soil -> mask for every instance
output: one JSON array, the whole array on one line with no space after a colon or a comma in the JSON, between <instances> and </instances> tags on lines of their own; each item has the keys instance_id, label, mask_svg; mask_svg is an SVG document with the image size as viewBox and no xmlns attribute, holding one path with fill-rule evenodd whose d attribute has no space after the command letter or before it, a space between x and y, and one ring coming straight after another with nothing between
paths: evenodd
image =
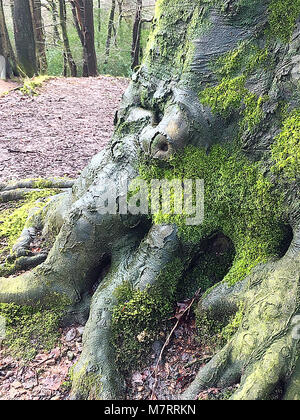
<instances>
[{"instance_id":1,"label":"soil","mask_svg":"<svg viewBox=\"0 0 300 420\"><path fill-rule=\"evenodd\" d=\"M94 155L103 149L110 139L113 131L113 124L115 113L119 106L121 98L129 83L129 79L104 76L94 78L56 78L49 81L40 89L39 96L27 96L18 91L13 91L0 98L0 182L15 179L62 177L76 178ZM0 95L2 89L8 90L8 85L4 81L0 86Z\"/></svg>"}]
</instances>

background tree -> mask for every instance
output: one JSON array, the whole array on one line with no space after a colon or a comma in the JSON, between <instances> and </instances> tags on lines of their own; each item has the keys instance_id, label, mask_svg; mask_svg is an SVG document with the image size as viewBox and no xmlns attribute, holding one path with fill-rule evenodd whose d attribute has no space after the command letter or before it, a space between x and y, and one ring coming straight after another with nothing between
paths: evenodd
<instances>
[{"instance_id":1,"label":"background tree","mask_svg":"<svg viewBox=\"0 0 300 420\"><path fill-rule=\"evenodd\" d=\"M64 49L64 75L67 76L68 74L68 67L70 71L70 75L75 78L77 75L77 67L73 58L72 51L71 53L70 45L67 28L67 12L66 7L65 0L59 0L59 12L62 34Z\"/></svg>"},{"instance_id":2,"label":"background tree","mask_svg":"<svg viewBox=\"0 0 300 420\"><path fill-rule=\"evenodd\" d=\"M46 51L46 42L44 30L44 25L42 17L42 13L41 0L30 0L31 11L32 15L33 27L35 39L36 51L37 62L38 68L39 73L46 74L48 66L47 62Z\"/></svg>"},{"instance_id":3,"label":"background tree","mask_svg":"<svg viewBox=\"0 0 300 420\"><path fill-rule=\"evenodd\" d=\"M132 59L132 69L135 69L140 63L140 51L141 47L140 42L141 37L142 21L142 9L143 5L142 0L137 0L136 3L136 11L133 28L133 32L132 49L131 53Z\"/></svg>"},{"instance_id":4,"label":"background tree","mask_svg":"<svg viewBox=\"0 0 300 420\"><path fill-rule=\"evenodd\" d=\"M72 8L72 12L75 26L80 40L83 48L83 77L96 76L97 74L97 61L95 47L94 23L93 2L90 0L76 0L71 2Z\"/></svg>"},{"instance_id":5,"label":"background tree","mask_svg":"<svg viewBox=\"0 0 300 420\"><path fill-rule=\"evenodd\" d=\"M106 41L105 58L104 64L107 64L110 52L111 43L113 34L115 30L115 22L114 24L115 18L116 0L112 0L109 18L108 24L107 37Z\"/></svg>"},{"instance_id":6,"label":"background tree","mask_svg":"<svg viewBox=\"0 0 300 420\"><path fill-rule=\"evenodd\" d=\"M7 64L7 76L9 77L13 75L17 76L18 72L17 67L15 55L11 44L7 28L6 23L3 5L3 1L0 0L0 55L3 55L5 57Z\"/></svg>"}]
</instances>

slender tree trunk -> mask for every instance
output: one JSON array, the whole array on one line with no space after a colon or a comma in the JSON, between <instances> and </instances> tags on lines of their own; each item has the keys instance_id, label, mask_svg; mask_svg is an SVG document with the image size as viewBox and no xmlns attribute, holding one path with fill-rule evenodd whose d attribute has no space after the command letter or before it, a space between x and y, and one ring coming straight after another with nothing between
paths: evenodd
<instances>
[{"instance_id":1,"label":"slender tree trunk","mask_svg":"<svg viewBox=\"0 0 300 420\"><path fill-rule=\"evenodd\" d=\"M9 37L6 24L3 6L3 2L4 1L0 0L0 54L4 56L6 60L7 69L6 67L7 78L13 74L18 77L17 65L15 56Z\"/></svg>"},{"instance_id":2,"label":"slender tree trunk","mask_svg":"<svg viewBox=\"0 0 300 420\"><path fill-rule=\"evenodd\" d=\"M70 45L67 31L66 18L66 9L65 0L59 0L60 24L61 23L62 34L64 47L64 75L66 76L68 72L67 71L67 63L70 70L70 73L72 77L76 77L77 75L77 67L74 61L70 47Z\"/></svg>"},{"instance_id":3,"label":"slender tree trunk","mask_svg":"<svg viewBox=\"0 0 300 420\"><path fill-rule=\"evenodd\" d=\"M37 65L36 54L36 48L34 36L32 18L30 8L29 0L15 0L14 7L14 25L15 39L18 63L23 73L29 77L33 77L38 71Z\"/></svg>"},{"instance_id":4,"label":"slender tree trunk","mask_svg":"<svg viewBox=\"0 0 300 420\"><path fill-rule=\"evenodd\" d=\"M84 38L84 63L86 63L87 73L82 75L87 77L91 76L96 76L98 72L97 71L97 61L95 47L94 24L93 4L93 0L83 0L84 6L83 30Z\"/></svg>"},{"instance_id":5,"label":"slender tree trunk","mask_svg":"<svg viewBox=\"0 0 300 420\"><path fill-rule=\"evenodd\" d=\"M131 53L132 59L132 66L131 66L133 70L140 64L140 50L141 48L140 43L141 39L142 17L142 9L143 7L142 0L137 0L136 7L136 12L134 24L133 28L133 32L132 49Z\"/></svg>"},{"instance_id":6,"label":"slender tree trunk","mask_svg":"<svg viewBox=\"0 0 300 420\"><path fill-rule=\"evenodd\" d=\"M49 5L50 5L52 17L53 25L53 43L54 45L58 45L61 41L61 39L59 31L59 17L57 5L55 1L52 1L48 0Z\"/></svg>"},{"instance_id":7,"label":"slender tree trunk","mask_svg":"<svg viewBox=\"0 0 300 420\"><path fill-rule=\"evenodd\" d=\"M115 16L116 0L112 0L111 10L110 13L108 25L108 30L106 44L105 59L104 64L107 64L110 53L110 49L113 31L114 31L114 20Z\"/></svg>"},{"instance_id":8,"label":"slender tree trunk","mask_svg":"<svg viewBox=\"0 0 300 420\"><path fill-rule=\"evenodd\" d=\"M81 42L83 49L83 77L96 76L97 74L97 61L95 47L94 23L93 4L93 0L76 0L71 2L72 7L72 11L74 24Z\"/></svg>"},{"instance_id":9,"label":"slender tree trunk","mask_svg":"<svg viewBox=\"0 0 300 420\"><path fill-rule=\"evenodd\" d=\"M36 50L37 61L39 72L43 74L47 73L48 63L47 65L46 46L46 42L43 22L41 10L41 0L30 0L33 24L34 34L35 38Z\"/></svg>"}]
</instances>

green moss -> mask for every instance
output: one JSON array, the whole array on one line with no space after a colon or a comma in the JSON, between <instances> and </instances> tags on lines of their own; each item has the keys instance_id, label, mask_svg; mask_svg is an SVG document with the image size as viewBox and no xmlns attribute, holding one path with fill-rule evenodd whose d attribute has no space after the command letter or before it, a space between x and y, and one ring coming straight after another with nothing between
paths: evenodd
<instances>
[{"instance_id":1,"label":"green moss","mask_svg":"<svg viewBox=\"0 0 300 420\"><path fill-rule=\"evenodd\" d=\"M0 212L0 237L2 244L0 247L0 262L2 259L2 263L0 266L0 276L8 276L12 274L16 271L15 263L6 260L7 255L12 254L12 248L26 226L29 227L32 221L28 219L30 211L34 208L38 208L42 209L46 204L45 199L56 194L57 190L47 189L49 190L38 191L32 192L27 194L22 202L18 202L14 207Z\"/></svg>"},{"instance_id":2,"label":"green moss","mask_svg":"<svg viewBox=\"0 0 300 420\"><path fill-rule=\"evenodd\" d=\"M177 294L178 296L178 302L188 298L192 298L199 289L203 295L209 288L223 280L223 279L231 268L234 258L234 248L230 246L225 250L217 251L205 244L205 252L201 251L199 256L192 263L190 268L178 286Z\"/></svg>"},{"instance_id":3,"label":"green moss","mask_svg":"<svg viewBox=\"0 0 300 420\"><path fill-rule=\"evenodd\" d=\"M268 31L271 36L279 39L285 42L289 41L295 27L296 21L300 15L300 0L271 0L269 7L269 29Z\"/></svg>"},{"instance_id":4,"label":"green moss","mask_svg":"<svg viewBox=\"0 0 300 420\"><path fill-rule=\"evenodd\" d=\"M26 225L26 223L30 211L33 207L42 208L45 206L45 201L41 200L54 195L58 191L54 190L46 190L44 191L40 191L28 193L23 201L21 206L19 206L12 211L11 210L7 210L0 213L0 237L3 238L5 237L8 243L8 246L11 247L19 236Z\"/></svg>"},{"instance_id":5,"label":"green moss","mask_svg":"<svg viewBox=\"0 0 300 420\"><path fill-rule=\"evenodd\" d=\"M267 96L259 96L249 91L246 87L247 78L255 71L256 73L259 68L263 69L273 65L272 60L267 48L261 49L253 42L242 42L237 48L223 55L211 64L213 70L220 79L217 85L208 87L199 92L199 98L202 103L210 107L214 113L219 114L226 118L235 113L240 114L240 127L242 131L253 131L256 126L261 122L264 116L263 107L264 102L268 100Z\"/></svg>"},{"instance_id":6,"label":"green moss","mask_svg":"<svg viewBox=\"0 0 300 420\"><path fill-rule=\"evenodd\" d=\"M277 174L283 178L289 180L296 180L300 172L300 109L296 109L283 121L281 133L276 137L271 149L273 165L271 169L273 173Z\"/></svg>"},{"instance_id":7,"label":"green moss","mask_svg":"<svg viewBox=\"0 0 300 420\"><path fill-rule=\"evenodd\" d=\"M59 324L64 312L62 306L49 310L43 310L38 307L34 307L18 306L14 304L0 304L0 316L4 317L6 321L6 336L4 340L4 345L10 355L27 360L33 359L40 350L50 350L57 345L59 337Z\"/></svg>"},{"instance_id":8,"label":"green moss","mask_svg":"<svg viewBox=\"0 0 300 420\"><path fill-rule=\"evenodd\" d=\"M128 367L132 368L138 365L141 360L145 360L145 355L148 355L151 350L151 344L155 339L164 322L169 319L173 312L176 299L177 284L182 275L184 269L183 264L178 258L175 261L164 269L159 276L156 285L151 287L144 291L137 290L133 290L129 284L125 283L116 290L115 295L118 299L118 303L113 312L112 333L112 338L115 349L118 364L121 370L128 370Z\"/></svg>"},{"instance_id":9,"label":"green moss","mask_svg":"<svg viewBox=\"0 0 300 420\"><path fill-rule=\"evenodd\" d=\"M239 306L239 309L235 315L231 317L231 318L226 326L222 329L221 334L222 337L225 342L226 343L230 341L233 336L234 336L242 322L244 314L245 303L241 303Z\"/></svg>"},{"instance_id":10,"label":"green moss","mask_svg":"<svg viewBox=\"0 0 300 420\"><path fill-rule=\"evenodd\" d=\"M205 184L205 216L204 223L199 226L186 226L186 217L182 215L160 213L153 215L154 222L158 224L165 223L177 223L181 237L187 242L198 243L213 232L220 231L230 238L234 244L236 253L232 267L225 279L229 284L233 284L248 275L253 267L277 255L284 235L283 222L283 199L280 193L275 190L269 180L262 174L258 163L251 162L234 147L225 148L216 144L208 155L204 149L188 146L183 153L173 157L168 164L153 163L149 167L149 162L140 166L140 176L149 182L153 179L203 179Z\"/></svg>"},{"instance_id":11,"label":"green moss","mask_svg":"<svg viewBox=\"0 0 300 420\"><path fill-rule=\"evenodd\" d=\"M24 79L22 88L20 90L23 94L27 95L32 96L38 95L38 88L40 88L44 83L50 79L50 77L45 75L41 75L33 78L26 78Z\"/></svg>"},{"instance_id":12,"label":"green moss","mask_svg":"<svg viewBox=\"0 0 300 420\"><path fill-rule=\"evenodd\" d=\"M81 397L81 399L88 400L97 400L101 399L101 393L103 386L101 382L101 375L91 372L87 373L87 363L81 368L79 370L71 367L70 374L70 379L73 387L76 391Z\"/></svg>"}]
</instances>

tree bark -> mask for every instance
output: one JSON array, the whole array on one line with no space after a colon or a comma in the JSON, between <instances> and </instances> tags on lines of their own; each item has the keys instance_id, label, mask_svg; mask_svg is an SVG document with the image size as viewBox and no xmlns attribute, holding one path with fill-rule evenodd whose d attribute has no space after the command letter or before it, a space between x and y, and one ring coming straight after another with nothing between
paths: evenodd
<instances>
[{"instance_id":1,"label":"tree bark","mask_svg":"<svg viewBox=\"0 0 300 420\"><path fill-rule=\"evenodd\" d=\"M1 0L0 3L0 55L3 55L6 60L7 66L7 77L11 77L13 75L18 76L18 72L17 67L15 55L10 41L7 29L4 12L3 5L3 1Z\"/></svg>"},{"instance_id":2,"label":"tree bark","mask_svg":"<svg viewBox=\"0 0 300 420\"><path fill-rule=\"evenodd\" d=\"M32 13L33 28L34 32L36 49L36 53L38 65L38 69L40 73L45 74L47 73L48 65L47 61L46 48L46 42L44 30L44 25L42 17L41 6L41 0L30 0L31 11Z\"/></svg>"},{"instance_id":3,"label":"tree bark","mask_svg":"<svg viewBox=\"0 0 300 420\"><path fill-rule=\"evenodd\" d=\"M59 7L60 19L64 49L64 76L67 76L68 72L67 69L67 65L69 69L71 77L77 77L77 67L73 58L70 46L67 29L67 18L65 0L59 0Z\"/></svg>"},{"instance_id":4,"label":"tree bark","mask_svg":"<svg viewBox=\"0 0 300 420\"><path fill-rule=\"evenodd\" d=\"M105 59L104 64L107 64L110 53L110 49L111 45L112 37L114 30L115 8L116 10L116 0L112 0L111 8L110 13L108 25L108 29L106 43L105 55Z\"/></svg>"},{"instance_id":5,"label":"tree bark","mask_svg":"<svg viewBox=\"0 0 300 420\"><path fill-rule=\"evenodd\" d=\"M23 73L29 77L33 77L38 71L36 57L36 48L33 29L32 18L30 8L29 0L15 0L14 15L14 25L15 39L18 63Z\"/></svg>"},{"instance_id":6,"label":"tree bark","mask_svg":"<svg viewBox=\"0 0 300 420\"><path fill-rule=\"evenodd\" d=\"M93 77L97 75L97 61L95 47L94 23L93 2L90 0L76 0L71 2L72 8L73 20L80 40L83 48L83 77Z\"/></svg>"},{"instance_id":7,"label":"tree bark","mask_svg":"<svg viewBox=\"0 0 300 420\"><path fill-rule=\"evenodd\" d=\"M131 67L133 70L140 65L140 53L141 47L140 43L141 39L142 21L142 9L143 7L142 0L137 0L136 5L136 11L133 29L132 52L131 50L132 63Z\"/></svg>"}]
</instances>

